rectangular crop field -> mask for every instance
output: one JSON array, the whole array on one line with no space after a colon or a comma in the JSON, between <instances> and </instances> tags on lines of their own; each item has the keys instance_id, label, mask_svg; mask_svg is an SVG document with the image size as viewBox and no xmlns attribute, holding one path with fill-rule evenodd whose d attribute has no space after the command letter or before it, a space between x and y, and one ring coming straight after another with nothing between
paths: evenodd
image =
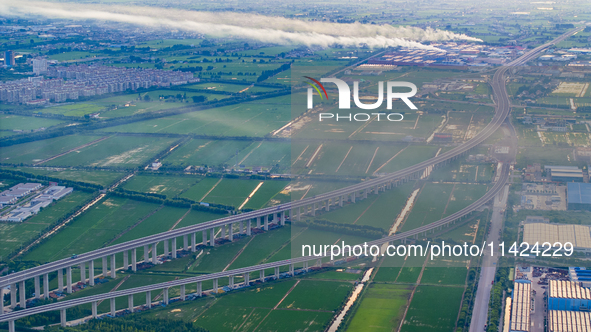
<instances>
[{"instance_id":1,"label":"rectangular crop field","mask_svg":"<svg viewBox=\"0 0 591 332\"><path fill-rule=\"evenodd\" d=\"M168 138L144 137L139 137L133 136L129 137L121 136L112 136L100 142L57 158L46 163L46 165L59 166L71 166L126 167L136 167L147 163L151 157L155 155L173 143L174 139Z\"/></svg>"},{"instance_id":2,"label":"rectangular crop field","mask_svg":"<svg viewBox=\"0 0 591 332\"><path fill-rule=\"evenodd\" d=\"M46 159L96 140L100 138L100 136L93 136L71 135L69 136L62 136L45 140L36 141L25 143L4 147L2 147L2 152L0 156L0 161L4 163L18 164L21 163L29 164Z\"/></svg>"},{"instance_id":3,"label":"rectangular crop field","mask_svg":"<svg viewBox=\"0 0 591 332\"><path fill-rule=\"evenodd\" d=\"M291 111L289 104L276 103L272 101L279 97L253 102L226 106L151 120L143 121L107 128L102 131L111 132L161 133L195 134L204 135L261 137L273 131L282 127L290 121Z\"/></svg>"},{"instance_id":4,"label":"rectangular crop field","mask_svg":"<svg viewBox=\"0 0 591 332\"><path fill-rule=\"evenodd\" d=\"M27 131L38 129L44 127L46 128L57 125L64 122L63 120L49 119L37 117L33 117L21 116L9 114L2 114L0 117L0 131L12 131L16 130Z\"/></svg>"},{"instance_id":5,"label":"rectangular crop field","mask_svg":"<svg viewBox=\"0 0 591 332\"><path fill-rule=\"evenodd\" d=\"M163 159L162 163L166 166L186 167L191 165L196 166L208 166L233 165L240 160L236 155L253 143L249 141L235 140L214 140L194 139L174 150L170 155Z\"/></svg>"},{"instance_id":6,"label":"rectangular crop field","mask_svg":"<svg viewBox=\"0 0 591 332\"><path fill-rule=\"evenodd\" d=\"M361 301L352 318L348 326L347 331L355 332L376 331L394 331L398 329L409 299L412 287L403 285L371 284L360 300Z\"/></svg>"},{"instance_id":7,"label":"rectangular crop field","mask_svg":"<svg viewBox=\"0 0 591 332\"><path fill-rule=\"evenodd\" d=\"M116 197L109 197L98 203L77 218L56 234L44 242L26 255L26 259L42 262L51 261L86 252L106 246L119 234L156 209L159 205Z\"/></svg>"},{"instance_id":8,"label":"rectangular crop field","mask_svg":"<svg viewBox=\"0 0 591 332\"><path fill-rule=\"evenodd\" d=\"M169 198L172 198L180 194L203 179L202 177L190 176L153 175L145 174L139 174L126 181L122 188L124 189L134 191L165 195Z\"/></svg>"},{"instance_id":9,"label":"rectangular crop field","mask_svg":"<svg viewBox=\"0 0 591 332\"><path fill-rule=\"evenodd\" d=\"M403 325L401 331L406 332L434 331L435 332L451 331L454 329L464 288L462 287L448 287L436 286L418 285L408 311Z\"/></svg>"}]
</instances>

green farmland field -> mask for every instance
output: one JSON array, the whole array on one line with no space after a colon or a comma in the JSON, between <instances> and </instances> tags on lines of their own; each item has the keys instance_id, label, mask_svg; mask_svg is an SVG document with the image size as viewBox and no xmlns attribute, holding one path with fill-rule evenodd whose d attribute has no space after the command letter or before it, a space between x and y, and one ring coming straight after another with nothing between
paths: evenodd
<instances>
[{"instance_id":1,"label":"green farmland field","mask_svg":"<svg viewBox=\"0 0 591 332\"><path fill-rule=\"evenodd\" d=\"M156 209L159 205L115 197L109 197L101 201L71 222L67 227L56 234L25 255L26 259L42 262L51 261L90 251L105 246L119 234L134 224L140 219Z\"/></svg>"},{"instance_id":2,"label":"green farmland field","mask_svg":"<svg viewBox=\"0 0 591 332\"><path fill-rule=\"evenodd\" d=\"M262 101L221 107L156 119L143 121L107 128L102 131L113 132L156 133L166 133L187 134L260 137L282 127L290 121L291 112L289 104L272 103L273 98Z\"/></svg>"},{"instance_id":3,"label":"green farmland field","mask_svg":"<svg viewBox=\"0 0 591 332\"><path fill-rule=\"evenodd\" d=\"M130 168L139 166L148 162L150 158L171 144L174 140L170 138L136 137L112 136L100 142L57 158L46 163L46 165L61 166L121 167L126 168Z\"/></svg>"},{"instance_id":4,"label":"green farmland field","mask_svg":"<svg viewBox=\"0 0 591 332\"><path fill-rule=\"evenodd\" d=\"M133 177L124 183L123 188L127 190L165 195L169 198L175 197L197 183L204 178L192 176L180 176L140 174Z\"/></svg>"},{"instance_id":5,"label":"green farmland field","mask_svg":"<svg viewBox=\"0 0 591 332\"><path fill-rule=\"evenodd\" d=\"M14 115L2 114L4 115L0 115L0 130L4 131L5 130L11 131L16 130L28 131L38 129L43 127L47 128L53 126L63 123L63 120L48 119L44 118L34 117L29 117Z\"/></svg>"},{"instance_id":6,"label":"green farmland field","mask_svg":"<svg viewBox=\"0 0 591 332\"><path fill-rule=\"evenodd\" d=\"M295 292L292 292L284 299L279 308L294 309L324 310L337 310L342 301L350 291L353 286L349 283L328 282L323 280L303 280L298 283L294 289Z\"/></svg>"},{"instance_id":7,"label":"green farmland field","mask_svg":"<svg viewBox=\"0 0 591 332\"><path fill-rule=\"evenodd\" d=\"M71 136L64 136L43 140L3 147L0 153L0 161L4 163L18 164L21 163L29 164L35 162L48 158L93 141L99 139L101 136L82 136L75 135Z\"/></svg>"},{"instance_id":8,"label":"green farmland field","mask_svg":"<svg viewBox=\"0 0 591 332\"><path fill-rule=\"evenodd\" d=\"M349 324L346 331L356 332L375 331L390 331L397 330L399 326L410 296L411 290L409 286L401 285L371 284L366 291Z\"/></svg>"},{"instance_id":9,"label":"green farmland field","mask_svg":"<svg viewBox=\"0 0 591 332\"><path fill-rule=\"evenodd\" d=\"M252 143L248 141L220 140L219 141L213 140L194 139L189 142L179 147L163 160L163 165L168 166L184 167L192 165L201 166L215 166L227 164L232 165L241 160L234 156Z\"/></svg>"},{"instance_id":10,"label":"green farmland field","mask_svg":"<svg viewBox=\"0 0 591 332\"><path fill-rule=\"evenodd\" d=\"M449 287L435 286L419 285L416 290L408 311L403 325L401 331L406 332L418 332L427 330L437 332L450 331L454 328L459 310L459 306L464 289L463 287ZM437 311L432 309L437 307Z\"/></svg>"},{"instance_id":11,"label":"green farmland field","mask_svg":"<svg viewBox=\"0 0 591 332\"><path fill-rule=\"evenodd\" d=\"M285 303L290 299L298 299L302 307L314 307L318 305L318 301L339 304L344 300L347 293L346 289L350 289L352 285L344 283L325 281L309 281L304 279L296 286L297 280L288 280L255 286L223 295L216 301L211 301L207 299L185 302L177 302L166 307L153 310L140 314L152 317L177 319L185 321L193 321L198 325L211 331L288 331L323 331L335 313L329 309L315 310L300 310ZM341 288L344 290L329 295L328 299L320 299L315 296L310 296L310 292L328 291Z\"/></svg>"}]
</instances>

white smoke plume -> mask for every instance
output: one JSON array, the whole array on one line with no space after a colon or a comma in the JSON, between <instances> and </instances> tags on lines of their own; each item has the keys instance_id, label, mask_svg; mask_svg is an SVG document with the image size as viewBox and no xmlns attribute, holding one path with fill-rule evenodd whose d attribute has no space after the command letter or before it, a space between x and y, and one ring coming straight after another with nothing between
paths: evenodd
<instances>
[{"instance_id":1,"label":"white smoke plume","mask_svg":"<svg viewBox=\"0 0 591 332\"><path fill-rule=\"evenodd\" d=\"M250 39L262 42L284 45L300 45L328 47L334 45L341 45L347 47L366 45L372 48L394 46L428 49L437 49L420 43L422 41L439 41L456 40L477 41L481 40L461 34L438 30L407 27L395 27L387 25L372 25L356 23L348 24L313 22L251 14L201 12L149 7L123 6L87 5L68 3L58 3L4 0L0 0L0 15L4 16L57 18L77 20L94 20L126 23L164 29L175 29L194 32L214 37L229 37Z\"/></svg>"}]
</instances>

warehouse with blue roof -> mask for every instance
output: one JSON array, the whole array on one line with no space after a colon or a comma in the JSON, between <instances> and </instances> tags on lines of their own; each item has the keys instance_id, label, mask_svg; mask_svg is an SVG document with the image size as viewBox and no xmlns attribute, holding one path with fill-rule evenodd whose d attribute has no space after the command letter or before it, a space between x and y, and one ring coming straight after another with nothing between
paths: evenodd
<instances>
[{"instance_id":1,"label":"warehouse with blue roof","mask_svg":"<svg viewBox=\"0 0 591 332\"><path fill-rule=\"evenodd\" d=\"M568 210L587 210L591 211L591 184L587 183L567 183L567 206Z\"/></svg>"}]
</instances>

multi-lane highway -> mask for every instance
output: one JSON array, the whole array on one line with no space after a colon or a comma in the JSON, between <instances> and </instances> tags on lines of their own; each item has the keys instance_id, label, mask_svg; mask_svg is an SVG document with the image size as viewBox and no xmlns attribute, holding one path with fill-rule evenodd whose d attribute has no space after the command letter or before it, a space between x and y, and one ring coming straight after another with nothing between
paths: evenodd
<instances>
[{"instance_id":1,"label":"multi-lane highway","mask_svg":"<svg viewBox=\"0 0 591 332\"><path fill-rule=\"evenodd\" d=\"M306 212L311 205L314 210L317 203L332 200L357 194L361 191L367 191L389 183L415 175L431 166L437 165L459 156L483 142L499 128L510 112L510 103L505 87L505 73L512 66L521 65L534 58L545 48L566 38L584 28L581 27L561 36L551 42L536 48L496 72L491 83L493 88L496 105L496 112L490 123L477 135L469 141L445 153L402 170L377 178L327 193L322 194L306 199L282 204L277 206L231 216L146 237L79 255L75 258L56 261L0 278L0 287L19 282L58 270L70 267L143 246L230 224L290 211L290 218L294 217L293 213L295 209L305 208ZM72 300L62 301L48 305L9 313L0 316L0 321L10 321L36 313L65 308L95 301L101 297L105 299L195 282L242 274L263 269L305 262L319 257L304 257L271 263L171 282L165 285L159 284ZM369 242L368 245L377 245L418 235L446 225L478 209L488 202L502 189L510 174L510 165L504 165L499 171L497 182L485 195L469 206L441 220L418 228L414 230Z\"/></svg>"}]
</instances>

